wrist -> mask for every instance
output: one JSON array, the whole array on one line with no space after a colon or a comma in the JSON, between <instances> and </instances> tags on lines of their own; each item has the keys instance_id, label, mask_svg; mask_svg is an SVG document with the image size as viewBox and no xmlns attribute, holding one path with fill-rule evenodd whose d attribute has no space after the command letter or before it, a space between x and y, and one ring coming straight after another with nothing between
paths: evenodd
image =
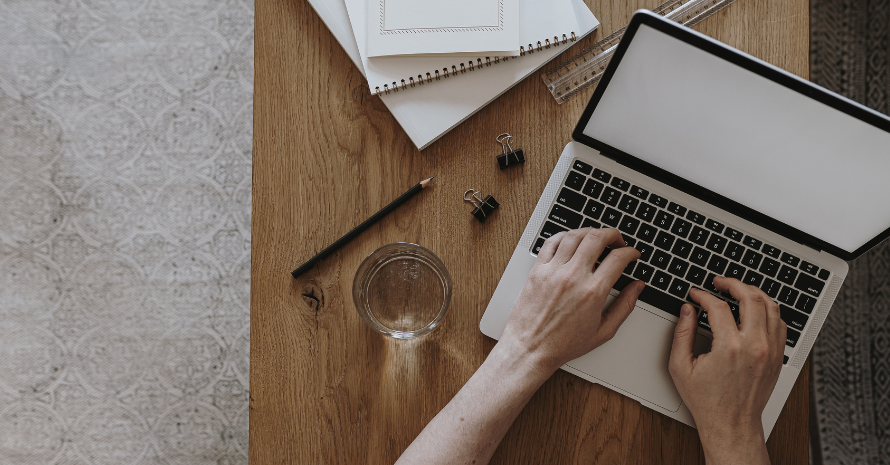
<instances>
[{"instance_id":1,"label":"wrist","mask_svg":"<svg viewBox=\"0 0 890 465\"><path fill-rule=\"evenodd\" d=\"M535 352L510 338L502 338L495 346L486 361L494 364L505 369L510 373L537 386L543 384L558 368Z\"/></svg>"},{"instance_id":2,"label":"wrist","mask_svg":"<svg viewBox=\"0 0 890 465\"><path fill-rule=\"evenodd\" d=\"M745 423L728 421L718 426L700 430L700 437L706 461L709 465L718 464L750 464L769 463L768 455L766 454L765 439L761 422L758 420Z\"/></svg>"}]
</instances>

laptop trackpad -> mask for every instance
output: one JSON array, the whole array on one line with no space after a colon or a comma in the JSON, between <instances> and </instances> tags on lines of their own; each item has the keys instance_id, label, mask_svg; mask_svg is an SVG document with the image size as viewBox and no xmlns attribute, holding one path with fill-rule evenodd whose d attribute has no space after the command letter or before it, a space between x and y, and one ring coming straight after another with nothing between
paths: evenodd
<instances>
[{"instance_id":1,"label":"laptop trackpad","mask_svg":"<svg viewBox=\"0 0 890 465\"><path fill-rule=\"evenodd\" d=\"M613 339L589 353L566 364L571 367L601 381L603 384L625 391L670 411L677 411L681 403L681 399L669 374L668 365L675 327L675 323L637 306L622 325ZM698 354L707 352L710 345L710 337L697 334L694 352ZM611 305L614 295L607 298L607 305Z\"/></svg>"}]
</instances>

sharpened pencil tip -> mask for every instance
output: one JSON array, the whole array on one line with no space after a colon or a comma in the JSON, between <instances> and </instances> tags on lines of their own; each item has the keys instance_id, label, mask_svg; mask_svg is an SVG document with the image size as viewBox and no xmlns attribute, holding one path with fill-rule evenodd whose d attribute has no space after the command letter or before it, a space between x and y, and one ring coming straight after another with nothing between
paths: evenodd
<instances>
[{"instance_id":1,"label":"sharpened pencil tip","mask_svg":"<svg viewBox=\"0 0 890 465\"><path fill-rule=\"evenodd\" d=\"M428 183L438 175L435 175L425 180L420 182L422 188L425 188Z\"/></svg>"}]
</instances>

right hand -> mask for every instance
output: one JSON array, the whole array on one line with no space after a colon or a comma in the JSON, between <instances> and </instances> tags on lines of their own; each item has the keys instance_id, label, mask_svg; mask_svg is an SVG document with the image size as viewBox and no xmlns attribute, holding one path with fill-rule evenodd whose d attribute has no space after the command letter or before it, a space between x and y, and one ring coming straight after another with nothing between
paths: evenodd
<instances>
[{"instance_id":1,"label":"right hand","mask_svg":"<svg viewBox=\"0 0 890 465\"><path fill-rule=\"evenodd\" d=\"M730 293L739 303L741 324L737 327L727 303L708 293L694 288L689 296L706 310L713 335L710 352L695 357L692 353L697 326L694 308L686 303L681 310L681 317L677 325L670 359L669 370L680 395L694 417L708 463L770 463L765 447L761 416L779 377L782 365L787 328L780 316L779 306L757 287L744 284L736 279L717 277L713 283L718 290Z\"/></svg>"}]
</instances>

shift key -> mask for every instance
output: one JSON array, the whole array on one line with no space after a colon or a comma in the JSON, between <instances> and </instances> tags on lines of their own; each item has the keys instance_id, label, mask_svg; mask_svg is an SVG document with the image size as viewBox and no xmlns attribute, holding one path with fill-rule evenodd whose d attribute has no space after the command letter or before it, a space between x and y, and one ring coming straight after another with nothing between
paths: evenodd
<instances>
[{"instance_id":1,"label":"shift key","mask_svg":"<svg viewBox=\"0 0 890 465\"><path fill-rule=\"evenodd\" d=\"M552 209L548 217L552 221L569 229L576 229L580 227L583 217L570 209L558 204L555 204Z\"/></svg>"}]
</instances>

